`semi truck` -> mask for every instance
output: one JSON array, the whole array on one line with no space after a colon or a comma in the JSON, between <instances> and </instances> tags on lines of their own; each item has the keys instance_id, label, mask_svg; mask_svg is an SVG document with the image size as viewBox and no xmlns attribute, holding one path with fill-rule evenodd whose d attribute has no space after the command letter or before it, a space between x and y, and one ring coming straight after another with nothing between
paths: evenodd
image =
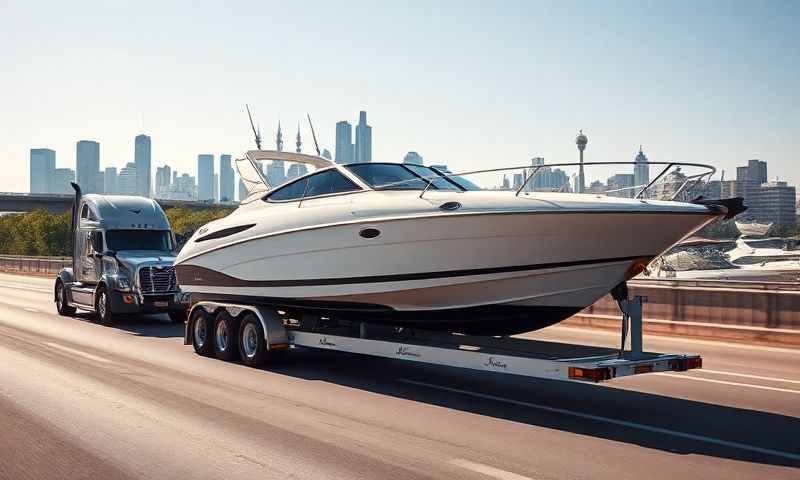
<instances>
[{"instance_id":1,"label":"semi truck","mask_svg":"<svg viewBox=\"0 0 800 480\"><path fill-rule=\"evenodd\" d=\"M71 183L75 193L72 209L71 235L72 239L72 266L62 269L55 280L54 297L58 314L71 317L79 309L92 312L100 323L111 326L121 315L167 313L173 323L183 323L186 318L188 297L180 292L173 266L177 248L176 238L172 231L166 214L157 202L146 197L114 195L83 194L77 183Z\"/></svg>"}]
</instances>

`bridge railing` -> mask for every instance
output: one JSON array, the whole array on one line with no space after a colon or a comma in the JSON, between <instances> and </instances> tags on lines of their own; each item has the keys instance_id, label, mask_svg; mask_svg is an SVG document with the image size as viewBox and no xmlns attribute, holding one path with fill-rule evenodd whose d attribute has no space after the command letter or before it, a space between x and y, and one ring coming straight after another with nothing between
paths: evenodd
<instances>
[{"instance_id":1,"label":"bridge railing","mask_svg":"<svg viewBox=\"0 0 800 480\"><path fill-rule=\"evenodd\" d=\"M23 273L46 274L57 274L62 268L71 266L72 261L71 257L35 256L7 255L0 255L0 271L7 272Z\"/></svg>"}]
</instances>

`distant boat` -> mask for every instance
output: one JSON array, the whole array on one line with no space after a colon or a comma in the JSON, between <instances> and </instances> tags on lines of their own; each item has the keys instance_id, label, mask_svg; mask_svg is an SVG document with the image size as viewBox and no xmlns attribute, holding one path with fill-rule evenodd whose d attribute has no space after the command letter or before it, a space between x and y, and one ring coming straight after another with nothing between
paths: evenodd
<instances>
[{"instance_id":1,"label":"distant boat","mask_svg":"<svg viewBox=\"0 0 800 480\"><path fill-rule=\"evenodd\" d=\"M737 220L735 223L737 228L740 232L742 237L752 238L757 237L765 237L773 225L773 223L760 223L753 221L741 221Z\"/></svg>"}]
</instances>

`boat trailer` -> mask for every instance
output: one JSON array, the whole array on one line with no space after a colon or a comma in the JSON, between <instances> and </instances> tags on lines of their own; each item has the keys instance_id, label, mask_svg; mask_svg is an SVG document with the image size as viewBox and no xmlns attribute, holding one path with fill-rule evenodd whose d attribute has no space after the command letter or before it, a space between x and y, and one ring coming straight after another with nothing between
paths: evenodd
<instances>
[{"instance_id":1,"label":"boat trailer","mask_svg":"<svg viewBox=\"0 0 800 480\"><path fill-rule=\"evenodd\" d=\"M347 322L303 313L299 319L291 318L291 314L273 308L203 301L193 304L192 313L201 308L206 318L213 319L223 314L228 318L242 318L243 314L254 313L263 330L265 350L264 363L269 364L271 356L279 354L290 358L292 349L303 347L353 353L393 359L554 380L599 382L632 375L657 372L684 371L703 367L700 355L668 354L643 351L642 314L643 298L638 297L618 299L623 315L620 349L550 342L517 337L487 337L445 333L359 322ZM185 345L193 344L195 330L192 319L201 316L189 314L184 341ZM630 346L625 348L629 336Z\"/></svg>"}]
</instances>

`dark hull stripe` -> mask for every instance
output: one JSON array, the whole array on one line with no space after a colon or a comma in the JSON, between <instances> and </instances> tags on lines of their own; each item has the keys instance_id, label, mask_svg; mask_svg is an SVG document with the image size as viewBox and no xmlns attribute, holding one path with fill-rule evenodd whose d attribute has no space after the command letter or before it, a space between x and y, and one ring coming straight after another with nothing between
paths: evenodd
<instances>
[{"instance_id":1,"label":"dark hull stripe","mask_svg":"<svg viewBox=\"0 0 800 480\"><path fill-rule=\"evenodd\" d=\"M176 270L179 285L235 287L283 287L337 285L392 282L470 276L571 267L630 261L643 258L649 260L656 255L639 255L635 256L583 260L563 262L485 268L399 274L355 277L278 280L245 280L230 276L207 268L194 265L177 265Z\"/></svg>"}]
</instances>

